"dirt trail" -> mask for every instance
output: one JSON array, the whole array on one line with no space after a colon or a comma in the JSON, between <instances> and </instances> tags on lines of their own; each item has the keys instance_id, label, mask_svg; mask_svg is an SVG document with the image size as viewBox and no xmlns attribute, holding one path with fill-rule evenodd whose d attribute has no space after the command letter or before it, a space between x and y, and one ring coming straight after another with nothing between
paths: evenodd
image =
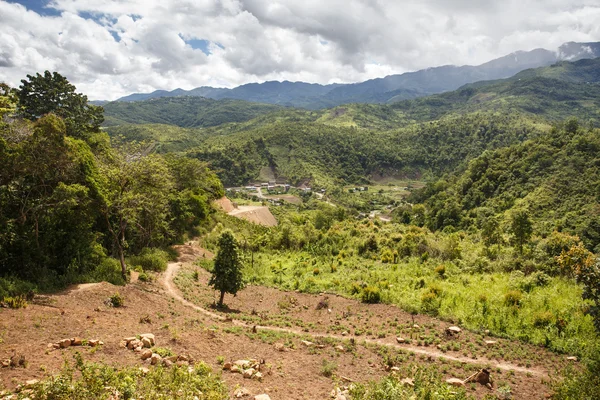
<instances>
[{"instance_id":1,"label":"dirt trail","mask_svg":"<svg viewBox=\"0 0 600 400\"><path fill-rule=\"evenodd\" d=\"M498 368L506 371L513 370L520 373L541 377L549 376L546 370L527 368L508 363L502 363L484 358L473 359L468 357L458 357L446 354L440 351L433 350L415 346L385 342L381 340L369 339L355 337L351 335L346 336L330 334L312 333L294 329L268 326L254 325L250 325L238 320L233 319L229 319L219 314L199 306L184 299L173 283L173 279L181 267L181 262L168 263L167 269L161 278L161 282L167 293L185 305L199 311L209 317L223 322L228 321L233 325L250 329L265 330L286 333L303 336L310 336L314 338L329 338L339 340L350 340L352 337L356 342L390 347L428 356L464 363L480 365L488 365L494 368Z\"/></svg>"}]
</instances>

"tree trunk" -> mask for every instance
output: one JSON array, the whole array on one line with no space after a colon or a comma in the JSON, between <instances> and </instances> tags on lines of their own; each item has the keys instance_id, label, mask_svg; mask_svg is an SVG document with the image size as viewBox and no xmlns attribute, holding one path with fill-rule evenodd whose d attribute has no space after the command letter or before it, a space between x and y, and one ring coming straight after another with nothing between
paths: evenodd
<instances>
[{"instance_id":1,"label":"tree trunk","mask_svg":"<svg viewBox=\"0 0 600 400\"><path fill-rule=\"evenodd\" d=\"M220 295L220 299L218 305L220 307L224 306L223 305L224 298L225 294L225 292L226 291L222 290Z\"/></svg>"},{"instance_id":2,"label":"tree trunk","mask_svg":"<svg viewBox=\"0 0 600 400\"><path fill-rule=\"evenodd\" d=\"M121 245L118 245L119 260L121 265L121 271L123 279L127 282L127 275L126 264L125 262L123 249Z\"/></svg>"}]
</instances>

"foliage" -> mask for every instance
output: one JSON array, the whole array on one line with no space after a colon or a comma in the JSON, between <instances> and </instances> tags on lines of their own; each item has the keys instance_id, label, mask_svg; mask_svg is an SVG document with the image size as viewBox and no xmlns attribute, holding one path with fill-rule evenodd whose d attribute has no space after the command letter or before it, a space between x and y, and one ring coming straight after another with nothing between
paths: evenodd
<instances>
[{"instance_id":1,"label":"foliage","mask_svg":"<svg viewBox=\"0 0 600 400\"><path fill-rule=\"evenodd\" d=\"M221 293L219 302L219 306L222 306L225 293L236 295L237 291L244 287L241 258L238 251L238 243L231 231L227 230L219 236L218 247L219 249L215 258L212 275L208 284Z\"/></svg>"},{"instance_id":2,"label":"foliage","mask_svg":"<svg viewBox=\"0 0 600 400\"><path fill-rule=\"evenodd\" d=\"M152 271L161 272L166 270L169 259L168 253L166 251L154 248L155 249L145 248L139 255L133 256L129 258L129 265L138 265L142 267L144 271Z\"/></svg>"},{"instance_id":3,"label":"foliage","mask_svg":"<svg viewBox=\"0 0 600 400\"><path fill-rule=\"evenodd\" d=\"M102 107L88 104L87 96L75 92L76 88L63 76L56 72L52 73L45 71L43 76L38 73L34 76L28 74L26 80L22 80L18 91L19 105L19 114L25 118L34 121L49 113L53 113L61 117L66 125L67 134L78 138L87 138L90 132L97 131L104 119Z\"/></svg>"},{"instance_id":4,"label":"foliage","mask_svg":"<svg viewBox=\"0 0 600 400\"><path fill-rule=\"evenodd\" d=\"M117 292L116 293L110 296L109 299L109 303L111 306L116 308L121 307L124 305L124 297Z\"/></svg>"},{"instance_id":5,"label":"foliage","mask_svg":"<svg viewBox=\"0 0 600 400\"><path fill-rule=\"evenodd\" d=\"M159 366L151 369L146 374L136 367L119 368L98 363L84 362L79 354L75 354L76 361L74 367L66 363L60 374L30 386L33 393L27 396L45 400L63 400L104 399L116 396L125 399L143 398L155 400L169 398L174 398L191 400L196 398L200 392L203 400L228 399L227 390L225 386L206 364L202 363L195 364L190 373L187 366L173 366L168 369ZM18 394L19 399L26 394Z\"/></svg>"},{"instance_id":6,"label":"foliage","mask_svg":"<svg viewBox=\"0 0 600 400\"><path fill-rule=\"evenodd\" d=\"M27 307L27 302L24 295L20 295L12 297L7 297L5 296L1 302L0 300L0 305L5 306L9 308L16 309L23 308Z\"/></svg>"}]
</instances>

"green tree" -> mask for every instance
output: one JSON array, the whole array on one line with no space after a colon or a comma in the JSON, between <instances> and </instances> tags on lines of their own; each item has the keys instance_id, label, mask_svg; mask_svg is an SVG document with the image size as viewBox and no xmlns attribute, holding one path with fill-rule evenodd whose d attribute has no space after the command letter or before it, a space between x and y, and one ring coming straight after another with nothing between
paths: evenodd
<instances>
[{"instance_id":1,"label":"green tree","mask_svg":"<svg viewBox=\"0 0 600 400\"><path fill-rule=\"evenodd\" d=\"M67 134L75 137L86 138L90 132L97 131L104 120L103 108L89 104L87 96L75 92L76 88L63 76L56 72L45 71L43 76L38 73L34 76L27 74L27 79L22 80L18 91L19 107L19 114L24 118L34 121L49 113L54 113L63 119L67 129Z\"/></svg>"},{"instance_id":2,"label":"green tree","mask_svg":"<svg viewBox=\"0 0 600 400\"><path fill-rule=\"evenodd\" d=\"M532 223L529 217L529 213L523 209L512 214L511 221L511 231L514 237L514 241L517 246L521 255L523 252L523 247L530 239L533 232L533 228Z\"/></svg>"},{"instance_id":3,"label":"green tree","mask_svg":"<svg viewBox=\"0 0 600 400\"><path fill-rule=\"evenodd\" d=\"M238 244L233 234L230 230L226 230L220 236L218 242L218 252L214 264L214 269L209 284L216 290L220 291L220 299L218 305L222 308L225 293L229 293L235 296L238 291L244 287L242 271L242 264L238 248Z\"/></svg>"}]
</instances>

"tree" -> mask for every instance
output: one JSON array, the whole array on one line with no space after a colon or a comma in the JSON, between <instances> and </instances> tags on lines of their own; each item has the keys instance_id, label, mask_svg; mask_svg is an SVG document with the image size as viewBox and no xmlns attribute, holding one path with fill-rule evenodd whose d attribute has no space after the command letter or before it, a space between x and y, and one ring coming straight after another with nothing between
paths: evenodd
<instances>
[{"instance_id":1,"label":"tree","mask_svg":"<svg viewBox=\"0 0 600 400\"><path fill-rule=\"evenodd\" d=\"M511 231L514 237L514 240L519 250L519 254L523 254L523 245L530 239L533 232L532 222L529 218L529 214L526 210L521 210L516 212L512 215L511 222Z\"/></svg>"},{"instance_id":2,"label":"tree","mask_svg":"<svg viewBox=\"0 0 600 400\"><path fill-rule=\"evenodd\" d=\"M242 264L238 248L238 244L233 234L230 230L226 230L220 236L218 242L218 252L214 264L214 269L209 284L216 290L220 291L220 299L218 305L222 308L225 293L229 293L235 296L238 290L242 289L244 286L242 271Z\"/></svg>"},{"instance_id":3,"label":"tree","mask_svg":"<svg viewBox=\"0 0 600 400\"><path fill-rule=\"evenodd\" d=\"M126 278L125 250L134 246L137 251L148 246L165 244L173 234L169 226L169 196L173 189L173 179L162 157L158 155L151 155L145 156L138 150L130 150L129 154L114 153L111 160L107 160L99 166L104 180L101 186L101 192L102 204L99 210L109 233L121 265L123 278Z\"/></svg>"},{"instance_id":4,"label":"tree","mask_svg":"<svg viewBox=\"0 0 600 400\"><path fill-rule=\"evenodd\" d=\"M43 76L38 73L34 76L27 74L27 80L22 80L18 91L19 107L19 114L24 118L34 121L49 113L54 113L63 119L67 128L67 135L85 139L89 132L97 131L104 120L102 107L88 104L87 96L75 92L76 88L64 77L56 72L52 73L45 71Z\"/></svg>"}]
</instances>

